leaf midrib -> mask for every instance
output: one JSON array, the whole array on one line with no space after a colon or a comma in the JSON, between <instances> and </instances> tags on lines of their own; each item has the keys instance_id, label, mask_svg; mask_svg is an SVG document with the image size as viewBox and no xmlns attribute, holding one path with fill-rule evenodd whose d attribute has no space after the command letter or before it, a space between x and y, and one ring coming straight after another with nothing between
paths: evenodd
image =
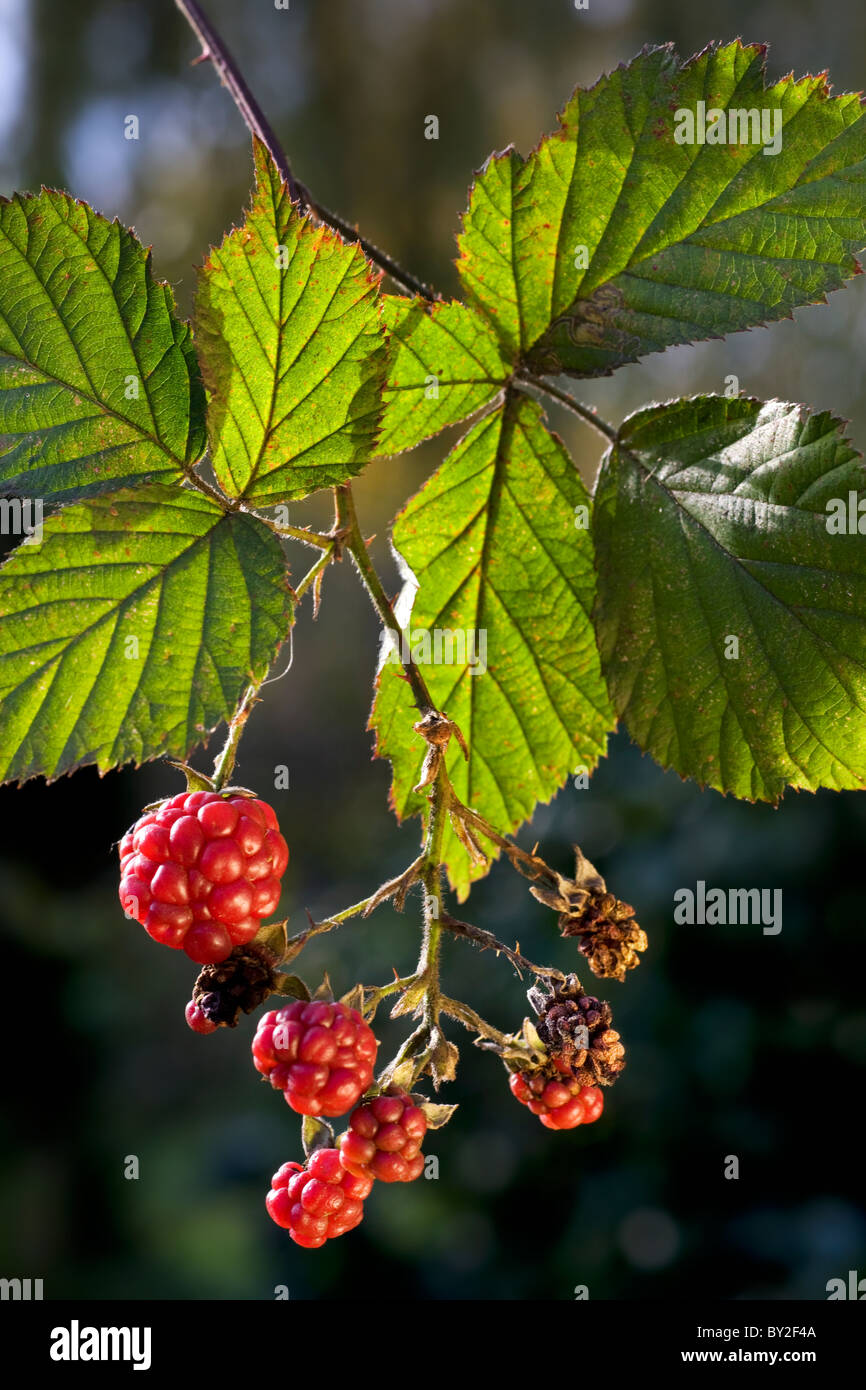
<instances>
[{"instance_id":1,"label":"leaf midrib","mask_svg":"<svg viewBox=\"0 0 866 1390\"><path fill-rule=\"evenodd\" d=\"M19 360L71 394L80 396L96 407L99 412L126 424L142 438L150 441L164 454L186 471L186 459L177 455L159 439L155 433L145 430L135 421L123 416L96 397L89 371L81 356L80 349L71 336L66 324L26 254L20 251L0 226L0 234L9 249L30 272L63 329L69 343L91 387L90 391L80 390L28 358L22 350ZM45 204L54 214L55 222L75 238L87 253L101 276L109 292L144 387L149 414L155 430L156 419L146 377L128 326L121 310L114 285L90 245L73 224L60 216L50 199ZM145 278L144 285L145 301L148 308L151 289L160 287L147 278L146 261L143 267ZM174 335L174 326L169 316L173 347L179 347ZM29 245L30 223L25 211L25 219ZM123 237L123 229L118 226L118 236ZM37 195L28 201L37 202Z\"/></svg>"},{"instance_id":2,"label":"leaf midrib","mask_svg":"<svg viewBox=\"0 0 866 1390\"><path fill-rule=\"evenodd\" d=\"M166 573L200 544L210 541L213 531L226 517L226 513L221 513L203 534L189 538L191 542L176 553L167 564L160 566L158 573L150 575L120 599L110 601L112 605L91 623L68 637L62 651L57 653L30 674L38 675L48 667L55 658L59 661L83 639L98 628L105 619L118 613L129 601L142 598L156 583L162 584ZM125 567L143 562L129 561L115 562L109 560L105 565L75 567L84 569ZM44 643L38 643L33 647L21 647L12 652L0 652L0 655L20 655L36 649ZM27 578L41 577L53 571L39 571ZM89 538L91 533L81 532L73 534ZM17 613L10 613L8 617L18 617ZM177 535L171 532L159 534ZM53 641L64 640L55 637Z\"/></svg>"},{"instance_id":3,"label":"leaf midrib","mask_svg":"<svg viewBox=\"0 0 866 1390\"><path fill-rule=\"evenodd\" d=\"M726 548L706 525L687 508L681 505L675 493L667 487L654 471L648 469L642 458L623 446L617 444L618 449L625 454L643 473L645 482L654 484L676 509L676 513L688 517L691 522L734 567L739 574L766 594L771 601L787 615L793 617L797 624L811 639L821 646L833 650L832 643L815 633L803 620L797 611L787 605L755 575L750 572L741 558ZM866 668L855 662L858 667L866 674ZM723 496L730 495L722 493L711 496Z\"/></svg>"}]
</instances>

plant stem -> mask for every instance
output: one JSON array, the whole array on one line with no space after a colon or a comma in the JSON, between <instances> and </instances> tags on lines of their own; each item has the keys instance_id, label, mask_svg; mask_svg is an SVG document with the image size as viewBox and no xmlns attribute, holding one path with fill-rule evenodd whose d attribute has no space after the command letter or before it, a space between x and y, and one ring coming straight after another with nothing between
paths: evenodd
<instances>
[{"instance_id":1,"label":"plant stem","mask_svg":"<svg viewBox=\"0 0 866 1390\"><path fill-rule=\"evenodd\" d=\"M240 509L245 513L253 516L259 521L265 525L277 536L284 539L295 539L310 546L321 550L326 549L333 544L333 537L328 535L316 532L308 528L285 525L281 525L253 510L244 506Z\"/></svg>"},{"instance_id":2,"label":"plant stem","mask_svg":"<svg viewBox=\"0 0 866 1390\"><path fill-rule=\"evenodd\" d=\"M526 853L458 800L449 781L443 753L430 792L430 812L422 857L393 886L395 891L419 877L424 886L424 932L417 972L373 991L369 1003L424 980L423 1023L403 1045L388 1073L409 1056L417 1057L418 1070L423 1069L441 1039L438 1020L443 1011L502 1047L510 1040L464 1004L440 995L439 962L443 927L481 946L505 955L513 965L549 978L562 978L561 972L536 965L489 934L442 911L442 844L450 810L505 852L515 867L531 879L545 878L555 882L553 871L539 857ZM358 230L315 201L304 184L295 178L284 150L226 46L196 0L174 0L201 43L201 58L210 60L250 131L265 145L300 212L307 211L348 240L355 240L365 255L403 289L432 303L441 297L359 234ZM279 536L295 539L322 551L293 594L298 601L344 547L349 551L386 633L399 643L400 662L421 716L434 715L442 720L419 668L410 655L403 659L407 644L360 530L349 483L334 488L336 515L333 531L329 536L300 527L280 526L266 517L257 518ZM513 387L528 394L537 389L571 410L612 443L618 441L616 429L566 392L522 368L512 378ZM239 741L262 683L249 685L229 725L226 743L215 761L213 782L221 790L233 770ZM309 938L365 913L384 898L382 890L318 924L311 919L309 928L288 940L290 960ZM239 500L228 498L190 470L189 482L226 510L248 510Z\"/></svg>"},{"instance_id":3,"label":"plant stem","mask_svg":"<svg viewBox=\"0 0 866 1390\"><path fill-rule=\"evenodd\" d=\"M447 819L448 786L444 763L440 767L430 798L430 810L421 879L425 887L424 906L424 934L417 974L425 978L424 1020L431 1032L437 1026L439 1010L439 957L441 945L442 891L441 878L442 846Z\"/></svg>"},{"instance_id":4,"label":"plant stem","mask_svg":"<svg viewBox=\"0 0 866 1390\"><path fill-rule=\"evenodd\" d=\"M506 853L514 866L527 877L534 880L542 878L555 885L557 881L556 873L538 856L526 852L519 846L496 830L486 819L460 802L449 784L449 806L463 819Z\"/></svg>"},{"instance_id":5,"label":"plant stem","mask_svg":"<svg viewBox=\"0 0 866 1390\"><path fill-rule=\"evenodd\" d=\"M256 701L260 683L250 684L245 692L230 722L226 741L215 762L212 777L215 789L219 792L233 772L238 747L246 722Z\"/></svg>"},{"instance_id":6,"label":"plant stem","mask_svg":"<svg viewBox=\"0 0 866 1390\"><path fill-rule=\"evenodd\" d=\"M346 240L357 242L364 255L388 275L398 287L412 295L419 296L429 303L434 303L443 299L441 294L402 267L387 253L359 233L357 228L313 199L306 188L301 185L308 203L310 212L322 222L328 225Z\"/></svg>"},{"instance_id":7,"label":"plant stem","mask_svg":"<svg viewBox=\"0 0 866 1390\"><path fill-rule=\"evenodd\" d=\"M403 670L415 698L415 703L422 715L428 712L436 712L436 708L419 668L410 655L407 660L402 660L402 653L408 646L403 632L395 620L391 605L378 574L371 560L359 526L350 484L344 484L334 488L338 524L346 530L345 545L353 558L366 589L385 629L398 644Z\"/></svg>"},{"instance_id":8,"label":"plant stem","mask_svg":"<svg viewBox=\"0 0 866 1390\"><path fill-rule=\"evenodd\" d=\"M459 1001L442 996L440 1000L441 1008L443 1013L460 1021L468 1028L504 1047L509 1046L514 1046L514 1040L495 1028L484 1020L473 1010L468 1006Z\"/></svg>"},{"instance_id":9,"label":"plant stem","mask_svg":"<svg viewBox=\"0 0 866 1390\"><path fill-rule=\"evenodd\" d=\"M258 103L246 83L233 57L196 0L174 0L177 6L197 36L202 46L201 58L211 61L223 85L228 89L237 108L249 130L256 135L268 149L288 188L292 201L304 205L303 191L295 180L284 151Z\"/></svg>"},{"instance_id":10,"label":"plant stem","mask_svg":"<svg viewBox=\"0 0 866 1390\"><path fill-rule=\"evenodd\" d=\"M520 389L525 385L530 385L545 393L571 410L606 438L609 442L616 443L618 438L618 430L597 415L594 409L585 405L559 388L527 371L518 371L513 380L516 389Z\"/></svg>"},{"instance_id":11,"label":"plant stem","mask_svg":"<svg viewBox=\"0 0 866 1390\"><path fill-rule=\"evenodd\" d=\"M218 505L225 512L244 510L237 500L229 497L219 489L215 488L199 475L192 466L188 466L183 469L185 478L193 487Z\"/></svg>"},{"instance_id":12,"label":"plant stem","mask_svg":"<svg viewBox=\"0 0 866 1390\"><path fill-rule=\"evenodd\" d=\"M356 241L365 255L404 290L431 303L441 300L441 295L402 267L391 257L360 234L355 227L316 201L306 186L295 178L284 149L247 84L232 54L196 0L175 0L176 5L198 38L202 49L200 57L211 61L221 80L230 93L246 125L266 146L289 190L292 200L349 241ZM617 430L597 415L594 410L547 381L524 369L516 373L513 381L518 390L531 386L563 404L613 443L617 440ZM308 539L293 528L286 528L285 533L300 539Z\"/></svg>"},{"instance_id":13,"label":"plant stem","mask_svg":"<svg viewBox=\"0 0 866 1390\"><path fill-rule=\"evenodd\" d=\"M334 555L335 543L332 539L316 561L311 567L295 589L296 598L300 599L310 586L331 561Z\"/></svg>"},{"instance_id":14,"label":"plant stem","mask_svg":"<svg viewBox=\"0 0 866 1390\"><path fill-rule=\"evenodd\" d=\"M502 954L519 970L526 970L539 977L560 980L564 979L563 973L555 968L538 966L522 955L519 951L511 949L495 938L492 933L456 919L447 912L441 915L441 926L457 936L473 942L482 949L492 949L498 954Z\"/></svg>"},{"instance_id":15,"label":"plant stem","mask_svg":"<svg viewBox=\"0 0 866 1390\"><path fill-rule=\"evenodd\" d=\"M374 987L370 989L369 996L364 999L363 1012L366 1019L371 1019L375 1013L380 1002L385 998L395 993L403 992L417 982L417 973L413 974L407 977L399 978L380 987Z\"/></svg>"},{"instance_id":16,"label":"plant stem","mask_svg":"<svg viewBox=\"0 0 866 1390\"><path fill-rule=\"evenodd\" d=\"M202 48L201 59L209 59L229 92L248 129L259 138L268 150L288 188L290 196L302 212L307 209L320 221L330 226L346 239L357 242L365 255L403 289L430 302L436 301L441 297L423 282L404 270L391 257L360 235L354 227L316 201L305 186L293 175L286 153L245 81L235 60L222 39L196 0L175 0L176 5L198 37Z\"/></svg>"},{"instance_id":17,"label":"plant stem","mask_svg":"<svg viewBox=\"0 0 866 1390\"><path fill-rule=\"evenodd\" d=\"M330 916L315 925L317 929L326 930L339 925L353 917L363 915L376 895L372 894L366 898L336 914Z\"/></svg>"}]
</instances>

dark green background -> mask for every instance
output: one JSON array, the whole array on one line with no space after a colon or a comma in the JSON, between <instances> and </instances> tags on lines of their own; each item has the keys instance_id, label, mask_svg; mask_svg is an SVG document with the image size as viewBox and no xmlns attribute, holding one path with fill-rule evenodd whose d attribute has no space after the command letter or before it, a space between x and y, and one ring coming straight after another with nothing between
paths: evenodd
<instances>
[{"instance_id":1,"label":"dark green background","mask_svg":"<svg viewBox=\"0 0 866 1390\"><path fill-rule=\"evenodd\" d=\"M361 1229L317 1252L301 1252L265 1216L269 1173L299 1152L298 1120L253 1071L248 1055L253 1020L204 1040L182 1021L194 971L183 957L158 949L118 909L113 844L147 801L180 789L176 774L153 767L98 777L92 772L0 792L4 1074L0 1163L0 1275L44 1278L46 1297L270 1298L281 1283L297 1298L570 1299L580 1283L596 1298L737 1297L823 1299L827 1279L866 1268L860 1125L866 1055L862 875L866 796L792 794L780 809L733 803L662 774L620 734L587 792L568 786L521 837L566 871L577 840L649 931L651 948L627 984L607 987L630 1062L597 1126L551 1135L509 1097L500 1063L467 1045L447 1099L461 1102L454 1120L427 1144L439 1159L440 1179L374 1191ZM298 173L318 196L443 290L456 291L453 239L473 169L510 141L527 153L572 91L651 43L671 39L685 56L714 38L769 41L771 76L828 68L838 91L862 88L866 68L866 11L853 0L739 1L709 10L680 0L592 0L586 13L564 0L293 0L287 13L265 0L205 0L284 141ZM251 181L248 137L209 66L187 66L198 49L169 1L19 0L3 9L0 121L2 191L57 183L135 227L188 312L197 261L240 213ZM369 707L378 628L347 564L328 573L319 623L305 610L295 634L293 670L268 690L244 738L237 777L269 796L276 764L290 766L291 789L271 794L292 852L283 902L297 931L307 906L319 918L363 896L415 853L417 826L398 830L386 806L388 765L370 762ZM721 391L732 372L747 393L801 400L851 418L854 442L866 442L864 282L862 278L830 302L769 329L669 352L582 391L614 422L646 401L699 390ZM313 945L300 967L313 982L327 966L339 991L411 969L418 943L417 902L401 917L387 909ZM577 954L511 871L500 866L474 892L465 914L538 958L570 968ZM785 928L774 938L755 927L674 927L673 893L701 878L715 886L782 888ZM357 489L359 510L390 588L398 587L386 540L389 518L441 457L442 439L401 460L373 463ZM506 964L449 939L444 962L446 986L503 1028L519 1025L525 988ZM594 435L557 413L553 417L589 478L600 454ZM317 500L293 510L293 521L327 521ZM402 1029L382 1018L383 1056L397 1046ZM123 116L139 115L141 140L123 140ZM440 116L440 140L422 138L427 114ZM124 1159L139 1156L140 1180L124 1180ZM740 1156L740 1180L722 1177L729 1154Z\"/></svg>"}]
</instances>

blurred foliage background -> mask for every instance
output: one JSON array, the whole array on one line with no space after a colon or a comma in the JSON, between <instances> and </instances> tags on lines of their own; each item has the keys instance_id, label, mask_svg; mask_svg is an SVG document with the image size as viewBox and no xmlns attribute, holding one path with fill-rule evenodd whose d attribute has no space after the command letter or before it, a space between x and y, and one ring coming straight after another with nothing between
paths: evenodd
<instances>
[{"instance_id":1,"label":"blurred foliage background","mask_svg":"<svg viewBox=\"0 0 866 1390\"><path fill-rule=\"evenodd\" d=\"M779 809L734 803L663 774L618 734L588 791L567 786L521 835L565 871L578 841L650 932L651 949L626 985L607 986L630 1062L596 1127L551 1135L509 1097L500 1063L466 1044L453 1094L461 1109L427 1144L439 1159L439 1180L375 1191L361 1229L315 1253L299 1251L266 1217L263 1200L271 1171L300 1152L297 1119L250 1067L251 1022L202 1040L182 1020L195 969L124 920L117 903L114 843L147 802L180 789L177 773L155 766L1 790L0 894L5 1039L0 1158L0 1275L44 1278L46 1298L267 1298L283 1283L293 1298L571 1299L583 1283L593 1298L732 1297L824 1299L827 1279L866 1267L861 1148L855 1132L866 1064L862 864L866 796L792 794ZM836 90L861 89L866 68L866 9L849 0L729 0L709 12L682 0L594 0L580 13L569 0L290 0L205 0L304 179L321 199L442 290L457 292L453 241L473 169L509 141L527 153L572 91L652 43L672 40L685 57L713 38L770 41L770 76L828 68ZM198 47L169 0L0 0L0 190L61 185L136 229L188 313L203 252L239 215L252 179L248 135L208 64L190 67ZM293 853L284 896L293 929L357 900L414 855L418 826L397 827L387 808L388 764L371 763L367 720L378 627L347 564L328 572L319 622L305 608L295 633L293 669L267 692L244 737L237 778L269 795L278 763L290 767L290 789L271 794ZM854 442L865 445L866 279L770 329L666 353L582 390L614 422L652 398L721 389L733 373L746 393L806 401L850 418ZM402 917L386 909L312 945L301 968L314 984L326 965L338 990L408 971L418 947L417 902ZM577 954L511 871L501 865L475 890L464 914L538 958L569 968ZM783 888L784 928L673 926L673 892L701 878L710 885ZM356 490L363 524L395 590L387 523L445 452L442 438L404 458L372 464ZM520 1025L526 986L505 963L449 939L444 964L446 987L503 1028ZM577 420L553 415L588 478L599 459L598 441ZM293 521L326 522L328 507L319 498L294 509ZM377 1031L389 1056L402 1033L385 1015ZM141 140L123 139L123 116L139 115ZM740 1156L740 1180L724 1180L725 1156ZM424 140L424 117L439 116L439 141ZM123 1178L127 1155L140 1158L139 1180Z\"/></svg>"}]
</instances>

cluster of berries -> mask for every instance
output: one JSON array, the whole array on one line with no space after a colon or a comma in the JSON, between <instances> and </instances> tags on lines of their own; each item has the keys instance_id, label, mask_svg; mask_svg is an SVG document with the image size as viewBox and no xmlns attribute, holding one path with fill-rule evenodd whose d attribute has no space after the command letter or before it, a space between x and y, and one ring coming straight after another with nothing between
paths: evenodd
<instances>
[{"instance_id":1,"label":"cluster of berries","mask_svg":"<svg viewBox=\"0 0 866 1390\"><path fill-rule=\"evenodd\" d=\"M407 1182L419 1178L425 1166L421 1146L428 1126L424 1112L404 1090L395 1087L357 1107L349 1117L349 1129L341 1136L337 1147L318 1149L305 1164L285 1163L273 1177L266 1203L269 1214L300 1246L315 1248L357 1226L363 1217L363 1204L376 1179L386 1182Z\"/></svg>"},{"instance_id":2,"label":"cluster of berries","mask_svg":"<svg viewBox=\"0 0 866 1390\"><path fill-rule=\"evenodd\" d=\"M524 1069L510 1072L509 1083L512 1094L550 1129L563 1130L594 1122L601 1116L604 1106L602 1087L612 1085L625 1067L625 1050L618 1032L611 1027L612 1015L609 1003L585 993L578 977L571 973L548 991L535 986L528 991L528 997L538 1017L537 1036L545 1050L545 1060L536 1070Z\"/></svg>"},{"instance_id":3,"label":"cluster of berries","mask_svg":"<svg viewBox=\"0 0 866 1390\"><path fill-rule=\"evenodd\" d=\"M185 1013L189 1027L203 1035L237 1020L239 1012L257 1006L274 985L266 952L252 943L264 919L275 911L289 854L272 807L251 795L197 791L177 795L145 813L120 842L121 904L155 940L179 950L206 967ZM333 1147L315 1149L305 1164L287 1162L274 1174L266 1201L269 1216L301 1246L313 1249L359 1225L373 1182L414 1182L424 1171L425 1112L406 1091L395 1085L359 1104L373 1080L378 1043L361 1012L345 1004L321 1000L299 1000L262 1016L252 1044L253 1064L298 1114L331 1118L349 1113L348 1128ZM585 1081L596 1078L609 1085L623 1065L619 1035L610 1029L610 1008L583 994L576 977L571 977L551 995L529 996L540 1015L539 1034L549 1049L546 1067L536 1072L523 1070L510 1073L510 1090L548 1129L569 1129L598 1120L604 1107L601 1089Z\"/></svg>"},{"instance_id":4,"label":"cluster of berries","mask_svg":"<svg viewBox=\"0 0 866 1390\"><path fill-rule=\"evenodd\" d=\"M547 1079L543 1073L531 1075L521 1072L510 1073L509 1083L512 1094L534 1114L538 1117L545 1127L556 1130L572 1129L581 1124L594 1123L601 1115L604 1107L603 1094L598 1087L583 1085L576 1079L565 1076L561 1079Z\"/></svg>"},{"instance_id":5,"label":"cluster of berries","mask_svg":"<svg viewBox=\"0 0 866 1390\"><path fill-rule=\"evenodd\" d=\"M405 1091L395 1087L359 1105L359 1100L372 1081L377 1049L376 1038L358 1011L344 1004L322 1001L298 1001L262 1016L252 1046L254 1065L284 1096L291 1108L304 1115L333 1118L351 1112L348 1129L340 1138L338 1147L316 1150L305 1165L285 1163L274 1176L266 1206L275 1223L287 1229L292 1239L304 1247L315 1248L357 1226L363 1215L363 1203L377 1178L385 1183L418 1179L425 1167L421 1147L427 1126L425 1114Z\"/></svg>"}]
</instances>

